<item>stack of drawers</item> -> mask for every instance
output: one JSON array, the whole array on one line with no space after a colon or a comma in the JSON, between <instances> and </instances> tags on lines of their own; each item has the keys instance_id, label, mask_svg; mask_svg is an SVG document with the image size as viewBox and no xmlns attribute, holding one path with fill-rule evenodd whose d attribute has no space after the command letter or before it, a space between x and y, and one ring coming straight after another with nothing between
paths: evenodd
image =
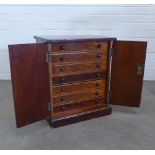
<instances>
[{"instance_id":1,"label":"stack of drawers","mask_svg":"<svg viewBox=\"0 0 155 155\"><path fill-rule=\"evenodd\" d=\"M79 42L73 43L75 42L65 43L54 43L52 46L52 61L50 64L50 73L51 81L50 85L52 97L53 107L52 117L55 119L86 112L94 110L103 108L107 106L106 99L106 95L108 71L108 49L109 45L108 41L102 42L104 41L93 41L87 42Z\"/></svg>"}]
</instances>

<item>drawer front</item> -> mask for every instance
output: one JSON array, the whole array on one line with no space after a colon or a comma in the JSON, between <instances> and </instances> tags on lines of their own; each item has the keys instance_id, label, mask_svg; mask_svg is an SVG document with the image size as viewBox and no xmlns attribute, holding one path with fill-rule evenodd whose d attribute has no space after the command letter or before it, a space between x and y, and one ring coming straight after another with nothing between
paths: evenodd
<instances>
[{"instance_id":1,"label":"drawer front","mask_svg":"<svg viewBox=\"0 0 155 155\"><path fill-rule=\"evenodd\" d=\"M104 52L99 51L95 52L83 52L71 53L55 54L56 53L52 54L52 62L53 64L58 63L58 64L63 63L61 64L66 63L73 63L86 62L99 61L103 61L107 62L107 52Z\"/></svg>"},{"instance_id":2,"label":"drawer front","mask_svg":"<svg viewBox=\"0 0 155 155\"><path fill-rule=\"evenodd\" d=\"M68 93L75 92L83 90L84 91L97 89L101 88L105 89L106 85L106 81L104 78L103 80L99 80L84 82L70 84L66 84L58 86L53 86L53 96L58 96L56 95L64 94Z\"/></svg>"},{"instance_id":3,"label":"drawer front","mask_svg":"<svg viewBox=\"0 0 155 155\"><path fill-rule=\"evenodd\" d=\"M54 118L56 118L63 117L74 114L78 114L79 113L88 111L97 109L106 107L105 100L104 98L98 98L100 99L84 100L86 101L77 102L65 105L56 106L55 105L53 110Z\"/></svg>"},{"instance_id":4,"label":"drawer front","mask_svg":"<svg viewBox=\"0 0 155 155\"><path fill-rule=\"evenodd\" d=\"M107 77L107 72L93 72L91 73L78 74L72 75L60 76L56 77L52 77L53 84L58 84L69 83L81 81L91 80L95 79L93 80L98 79L102 79Z\"/></svg>"},{"instance_id":5,"label":"drawer front","mask_svg":"<svg viewBox=\"0 0 155 155\"><path fill-rule=\"evenodd\" d=\"M54 43L52 46L52 62L50 67L51 69L51 89L52 94L53 110L52 117L55 118L65 117L71 115L76 115L76 114L106 107L106 97L107 97L106 93L108 66L108 53L109 43L108 41L102 42L96 42L91 41L91 42L66 43Z\"/></svg>"},{"instance_id":6,"label":"drawer front","mask_svg":"<svg viewBox=\"0 0 155 155\"><path fill-rule=\"evenodd\" d=\"M94 98L105 97L105 89L95 89L97 90L93 90L81 91L77 93L70 94L58 96L57 97L53 97L53 103L56 104L65 104L74 102L78 101L83 100Z\"/></svg>"},{"instance_id":7,"label":"drawer front","mask_svg":"<svg viewBox=\"0 0 155 155\"><path fill-rule=\"evenodd\" d=\"M100 42L102 41L98 42L87 42L71 43L57 43L53 44L52 49L53 52L57 52L72 51L72 52L79 51L87 51L94 50L92 51L104 50L108 50L108 42L106 41L102 42L104 41Z\"/></svg>"},{"instance_id":8,"label":"drawer front","mask_svg":"<svg viewBox=\"0 0 155 155\"><path fill-rule=\"evenodd\" d=\"M69 64L53 65L52 68L52 76L65 75L70 74L83 73L96 71L100 72L102 71L106 71L107 69L107 62L105 61L101 62L102 61L98 62L84 63L73 64Z\"/></svg>"}]
</instances>

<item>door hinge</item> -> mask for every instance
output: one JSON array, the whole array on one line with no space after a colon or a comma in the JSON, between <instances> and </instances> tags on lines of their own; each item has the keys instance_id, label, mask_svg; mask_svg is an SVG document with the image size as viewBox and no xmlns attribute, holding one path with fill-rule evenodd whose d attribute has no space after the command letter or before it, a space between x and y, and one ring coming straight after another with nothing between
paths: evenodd
<instances>
[{"instance_id":1,"label":"door hinge","mask_svg":"<svg viewBox=\"0 0 155 155\"><path fill-rule=\"evenodd\" d=\"M112 55L113 57L114 51L114 49L112 47L109 52L111 57Z\"/></svg>"},{"instance_id":2,"label":"door hinge","mask_svg":"<svg viewBox=\"0 0 155 155\"><path fill-rule=\"evenodd\" d=\"M51 52L47 51L46 56L46 61L47 63L51 61Z\"/></svg>"},{"instance_id":3,"label":"door hinge","mask_svg":"<svg viewBox=\"0 0 155 155\"><path fill-rule=\"evenodd\" d=\"M108 94L108 98L111 99L112 95L112 90L109 90Z\"/></svg>"},{"instance_id":4,"label":"door hinge","mask_svg":"<svg viewBox=\"0 0 155 155\"><path fill-rule=\"evenodd\" d=\"M51 111L51 102L48 102L48 111Z\"/></svg>"}]
</instances>

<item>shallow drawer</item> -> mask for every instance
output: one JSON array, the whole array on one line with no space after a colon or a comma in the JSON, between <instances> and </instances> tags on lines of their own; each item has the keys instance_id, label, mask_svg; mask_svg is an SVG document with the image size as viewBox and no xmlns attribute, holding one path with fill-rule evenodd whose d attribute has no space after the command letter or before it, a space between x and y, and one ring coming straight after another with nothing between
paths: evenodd
<instances>
[{"instance_id":1,"label":"shallow drawer","mask_svg":"<svg viewBox=\"0 0 155 155\"><path fill-rule=\"evenodd\" d=\"M98 71L106 71L107 69L107 62L105 61L102 62L100 61L96 62L84 63L68 64L54 65L52 67L52 76L65 75L70 74L83 73L96 71L100 72Z\"/></svg>"},{"instance_id":2,"label":"shallow drawer","mask_svg":"<svg viewBox=\"0 0 155 155\"><path fill-rule=\"evenodd\" d=\"M101 89L82 91L82 89L80 92L74 93L76 92L65 95L61 95L60 93L60 96L54 97L53 98L53 103L56 104L60 104L58 105L62 104L66 104L78 101L89 99L101 97L105 97L105 89L103 88Z\"/></svg>"},{"instance_id":3,"label":"shallow drawer","mask_svg":"<svg viewBox=\"0 0 155 155\"><path fill-rule=\"evenodd\" d=\"M104 52L98 51L96 52L85 52L69 53L65 53L59 54L53 53L52 56L52 62L53 64L57 63L61 64L59 63L73 63L86 62L99 61L103 61L107 62L107 52Z\"/></svg>"},{"instance_id":4,"label":"shallow drawer","mask_svg":"<svg viewBox=\"0 0 155 155\"><path fill-rule=\"evenodd\" d=\"M71 83L81 81L86 81L90 80L103 79L107 78L107 73L106 71L104 72L97 72L85 73L81 74L69 75L64 76L52 77L52 81L54 85L56 84Z\"/></svg>"},{"instance_id":5,"label":"shallow drawer","mask_svg":"<svg viewBox=\"0 0 155 155\"><path fill-rule=\"evenodd\" d=\"M102 80L98 80L92 81L82 82L70 84L66 84L58 86L54 86L52 87L51 85L53 92L53 96L58 96L56 95L64 94L72 92L82 91L80 90L84 91L96 89L105 88L106 86L106 80L104 79Z\"/></svg>"},{"instance_id":6,"label":"shallow drawer","mask_svg":"<svg viewBox=\"0 0 155 155\"><path fill-rule=\"evenodd\" d=\"M105 102L105 99L103 98L99 98L97 99L87 100L79 102L77 102L65 105L58 106L54 106L53 113L54 118L65 117L65 116L74 115L82 112L86 112L88 111L97 109L106 107L107 106Z\"/></svg>"},{"instance_id":7,"label":"shallow drawer","mask_svg":"<svg viewBox=\"0 0 155 155\"><path fill-rule=\"evenodd\" d=\"M79 42L73 43L56 43L52 45L52 51L55 52L59 52L70 51L74 52L75 51L88 51L92 50L94 51L103 50L101 51L106 50L107 52L109 43L107 41L101 42L102 41L98 42L96 42L90 41L92 42L81 42L77 43Z\"/></svg>"}]
</instances>

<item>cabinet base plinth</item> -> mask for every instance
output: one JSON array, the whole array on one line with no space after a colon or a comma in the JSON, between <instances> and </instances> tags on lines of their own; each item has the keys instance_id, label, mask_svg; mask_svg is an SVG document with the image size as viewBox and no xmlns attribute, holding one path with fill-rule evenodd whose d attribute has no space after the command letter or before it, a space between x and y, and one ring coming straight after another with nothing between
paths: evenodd
<instances>
[{"instance_id":1,"label":"cabinet base plinth","mask_svg":"<svg viewBox=\"0 0 155 155\"><path fill-rule=\"evenodd\" d=\"M78 114L65 117L64 117L57 119L49 119L51 118L47 119L47 120L49 124L52 128L55 128L71 124L87 120L103 116L108 115L109 115L113 112L112 111L111 107L106 107L104 108L95 110L87 112L80 113Z\"/></svg>"}]
</instances>

